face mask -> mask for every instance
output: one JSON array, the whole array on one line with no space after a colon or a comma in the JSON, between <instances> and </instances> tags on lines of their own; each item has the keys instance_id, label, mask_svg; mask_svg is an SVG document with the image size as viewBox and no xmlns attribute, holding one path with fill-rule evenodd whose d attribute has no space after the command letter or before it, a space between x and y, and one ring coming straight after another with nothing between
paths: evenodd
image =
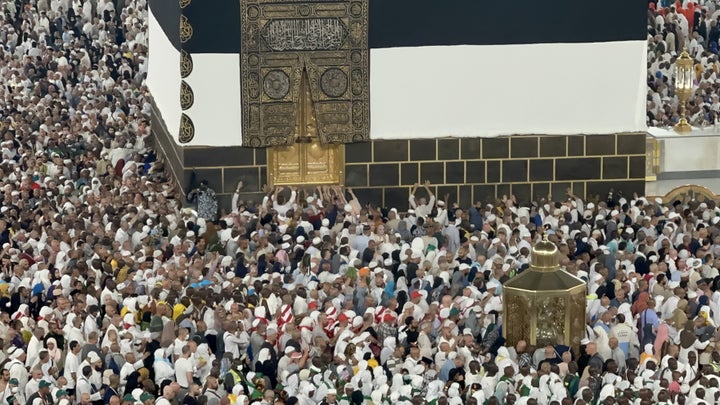
<instances>
[{"instance_id":1,"label":"face mask","mask_svg":"<svg viewBox=\"0 0 720 405\"><path fill-rule=\"evenodd\" d=\"M18 392L18 387L13 387L12 389L11 387L11 392L14 394Z\"/></svg>"}]
</instances>

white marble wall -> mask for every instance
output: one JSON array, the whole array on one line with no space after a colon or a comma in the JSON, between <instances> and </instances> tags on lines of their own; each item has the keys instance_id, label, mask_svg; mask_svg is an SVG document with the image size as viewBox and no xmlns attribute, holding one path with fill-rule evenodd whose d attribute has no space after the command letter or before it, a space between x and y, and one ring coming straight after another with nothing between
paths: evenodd
<instances>
[{"instance_id":1,"label":"white marble wall","mask_svg":"<svg viewBox=\"0 0 720 405\"><path fill-rule=\"evenodd\" d=\"M660 173L675 172L688 172L720 170L720 130L715 128L695 129L690 134L679 134L667 129L651 128L648 133L658 140L661 148Z\"/></svg>"},{"instance_id":2,"label":"white marble wall","mask_svg":"<svg viewBox=\"0 0 720 405\"><path fill-rule=\"evenodd\" d=\"M720 136L716 137L698 137L663 139L661 142L662 148L662 152L660 172L680 172L691 171L720 170Z\"/></svg>"}]
</instances>

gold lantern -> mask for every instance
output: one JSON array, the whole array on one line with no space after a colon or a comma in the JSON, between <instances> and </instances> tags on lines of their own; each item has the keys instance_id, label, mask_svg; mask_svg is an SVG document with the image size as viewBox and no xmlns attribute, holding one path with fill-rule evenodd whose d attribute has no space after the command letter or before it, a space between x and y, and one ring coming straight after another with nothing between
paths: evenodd
<instances>
[{"instance_id":1,"label":"gold lantern","mask_svg":"<svg viewBox=\"0 0 720 405\"><path fill-rule=\"evenodd\" d=\"M562 344L572 347L575 353L579 352L580 341L585 337L586 301L586 283L563 269L558 265L558 248L545 237L534 246L529 269L506 282L503 287L503 312L504 316L503 335L508 346L514 346L521 340L537 347Z\"/></svg>"},{"instance_id":2,"label":"gold lantern","mask_svg":"<svg viewBox=\"0 0 720 405\"><path fill-rule=\"evenodd\" d=\"M680 105L680 120L674 127L675 131L679 133L688 133L692 131L692 127L688 122L686 118L686 104L694 92L694 61L685 49L676 61L675 68L675 92L678 98Z\"/></svg>"}]
</instances>

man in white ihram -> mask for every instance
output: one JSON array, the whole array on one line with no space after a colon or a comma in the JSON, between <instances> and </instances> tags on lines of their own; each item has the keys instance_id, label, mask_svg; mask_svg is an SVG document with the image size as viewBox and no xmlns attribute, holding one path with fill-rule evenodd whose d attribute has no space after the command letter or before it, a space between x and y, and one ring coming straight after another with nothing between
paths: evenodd
<instances>
[{"instance_id":1,"label":"man in white ihram","mask_svg":"<svg viewBox=\"0 0 720 405\"><path fill-rule=\"evenodd\" d=\"M414 209L416 217L427 217L431 213L433 208L435 204L435 196L431 191L429 187L430 184L428 180L424 183L424 187L429 197L429 201L426 202L426 198L422 197L418 199L417 204L415 194L419 186L418 182L414 185L409 197L409 205Z\"/></svg>"}]
</instances>

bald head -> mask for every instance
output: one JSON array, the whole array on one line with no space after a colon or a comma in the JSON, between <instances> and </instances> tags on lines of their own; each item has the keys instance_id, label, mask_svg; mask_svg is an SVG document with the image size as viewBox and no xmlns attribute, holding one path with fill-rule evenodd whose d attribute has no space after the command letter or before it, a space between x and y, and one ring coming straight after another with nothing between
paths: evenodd
<instances>
[{"instance_id":1,"label":"bald head","mask_svg":"<svg viewBox=\"0 0 720 405\"><path fill-rule=\"evenodd\" d=\"M597 353L597 346L595 342L591 342L586 345L586 353L591 356L592 356Z\"/></svg>"}]
</instances>

